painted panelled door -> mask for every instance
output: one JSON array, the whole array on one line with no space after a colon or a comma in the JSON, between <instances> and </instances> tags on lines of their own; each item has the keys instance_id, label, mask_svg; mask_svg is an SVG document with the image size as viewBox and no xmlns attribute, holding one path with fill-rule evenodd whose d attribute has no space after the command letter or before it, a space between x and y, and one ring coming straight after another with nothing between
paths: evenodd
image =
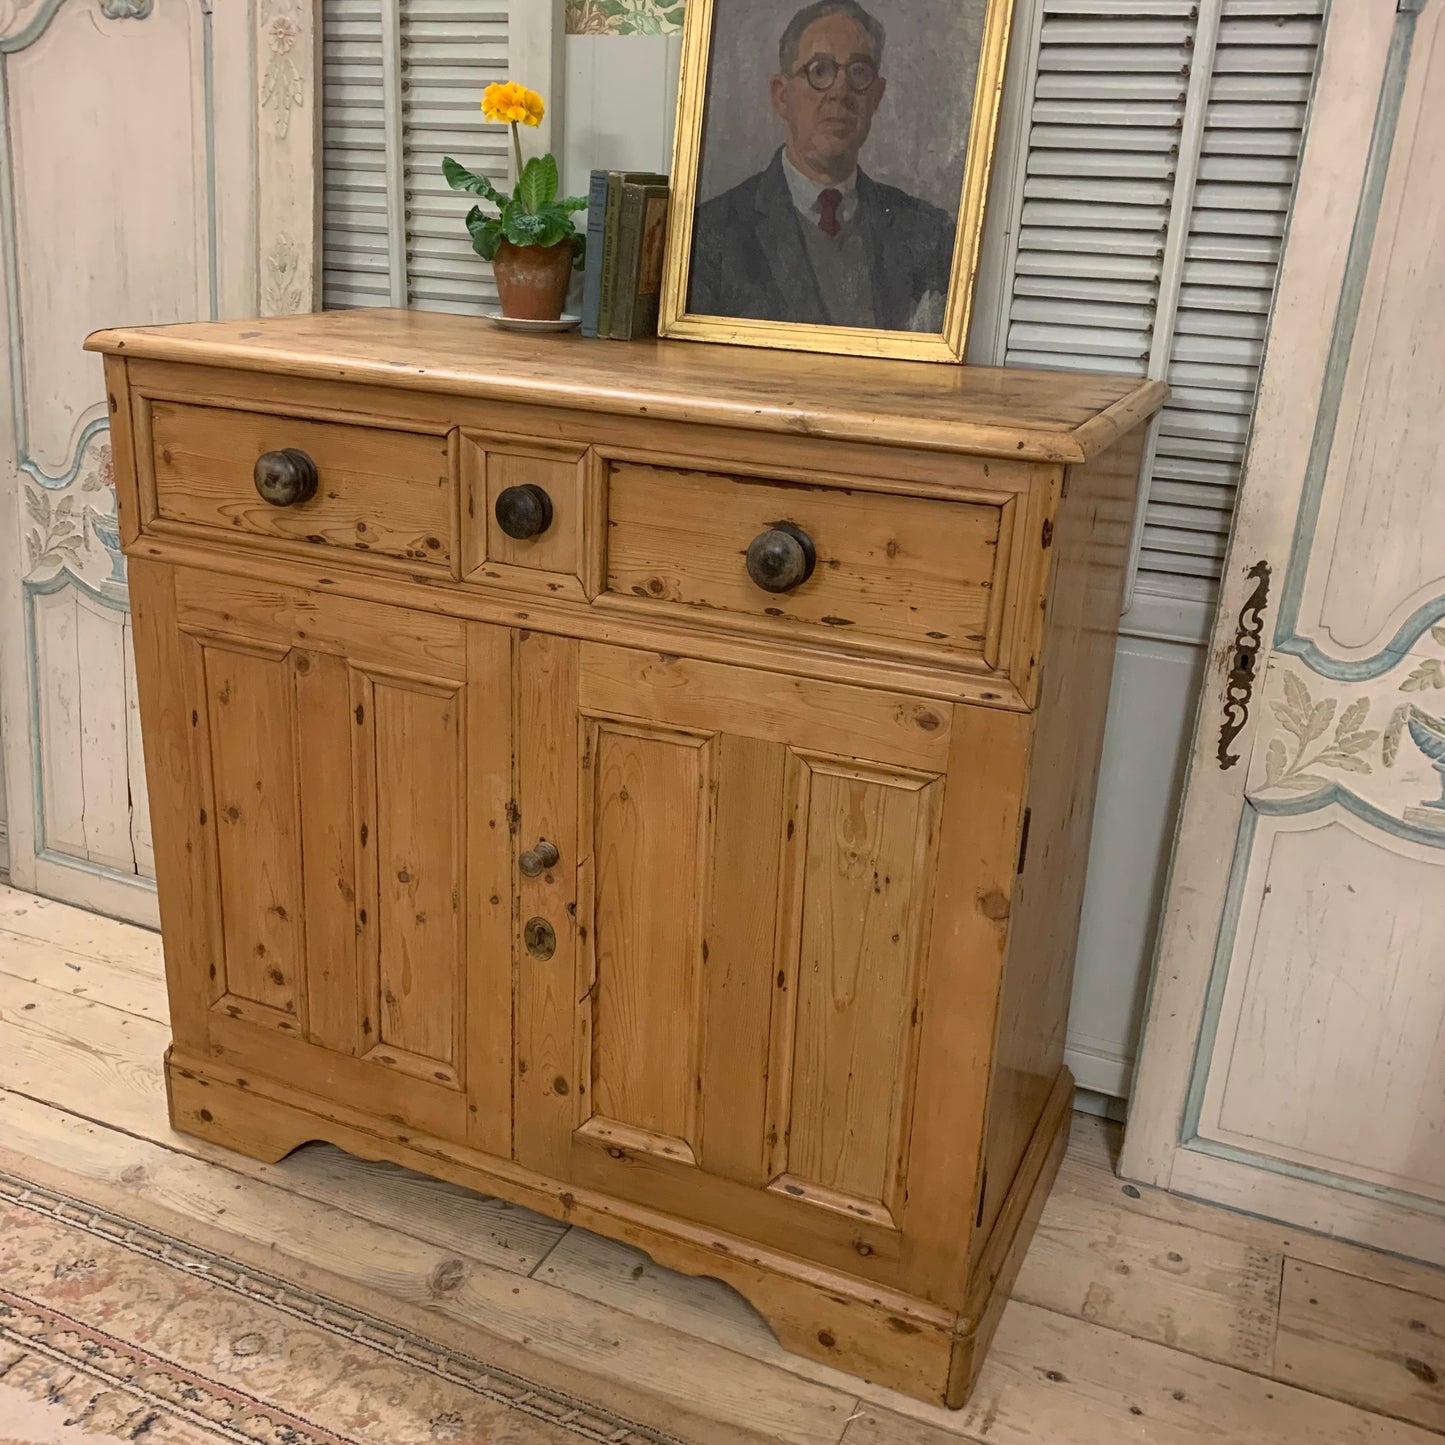
<instances>
[{"instance_id":1,"label":"painted panelled door","mask_svg":"<svg viewBox=\"0 0 1445 1445\"><path fill-rule=\"evenodd\" d=\"M1445 455L1440 446L1445 350L1445 0L1375 0L1333 8L1214 648L1215 670L1203 702L1147 1026L1144 1055L1122 1163L1124 1174L1445 1264Z\"/></svg>"},{"instance_id":2,"label":"painted panelled door","mask_svg":"<svg viewBox=\"0 0 1445 1445\"><path fill-rule=\"evenodd\" d=\"M9 865L18 885L145 922L155 917L152 841L140 749L126 577L115 513L107 405L99 360L80 349L88 332L105 325L307 310L312 306L315 241L314 38L310 0L258 0L254 5L212 5L211 0L0 0L0 213L5 299L0 422L0 726L4 742Z\"/></svg>"}]
</instances>

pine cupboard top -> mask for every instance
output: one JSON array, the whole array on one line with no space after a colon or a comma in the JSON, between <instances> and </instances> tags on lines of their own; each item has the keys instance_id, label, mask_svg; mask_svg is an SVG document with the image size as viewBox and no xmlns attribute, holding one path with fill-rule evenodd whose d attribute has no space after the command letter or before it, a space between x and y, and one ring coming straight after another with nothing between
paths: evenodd
<instances>
[{"instance_id":1,"label":"pine cupboard top","mask_svg":"<svg viewBox=\"0 0 1445 1445\"><path fill-rule=\"evenodd\" d=\"M522 403L1001 458L1069 464L1085 462L1157 412L1169 393L1165 384L1135 378L811 355L672 341L608 342L567 335L528 336L506 333L474 318L394 309L362 309L273 318L106 330L89 337L86 349L108 354Z\"/></svg>"}]
</instances>

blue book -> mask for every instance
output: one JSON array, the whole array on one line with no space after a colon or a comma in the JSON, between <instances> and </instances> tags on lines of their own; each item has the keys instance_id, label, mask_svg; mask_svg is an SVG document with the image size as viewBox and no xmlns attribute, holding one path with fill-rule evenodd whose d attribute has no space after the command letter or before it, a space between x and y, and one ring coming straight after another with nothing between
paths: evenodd
<instances>
[{"instance_id":1,"label":"blue book","mask_svg":"<svg viewBox=\"0 0 1445 1445\"><path fill-rule=\"evenodd\" d=\"M605 170L592 170L588 198L587 225L587 247L585 260L583 305L581 330L584 336L597 337L600 316L602 270L609 180L609 173Z\"/></svg>"}]
</instances>

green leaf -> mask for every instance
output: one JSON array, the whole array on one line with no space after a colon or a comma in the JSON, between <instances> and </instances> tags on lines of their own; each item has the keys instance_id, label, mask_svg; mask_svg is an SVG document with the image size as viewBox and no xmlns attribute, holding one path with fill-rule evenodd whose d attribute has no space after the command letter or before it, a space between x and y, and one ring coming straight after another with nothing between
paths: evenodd
<instances>
[{"instance_id":1,"label":"green leaf","mask_svg":"<svg viewBox=\"0 0 1445 1445\"><path fill-rule=\"evenodd\" d=\"M1290 709L1303 721L1310 713L1312 702L1308 689L1298 675L1287 671L1284 675L1285 696Z\"/></svg>"},{"instance_id":2,"label":"green leaf","mask_svg":"<svg viewBox=\"0 0 1445 1445\"><path fill-rule=\"evenodd\" d=\"M541 237L546 224L542 217L514 207L509 209L504 221L504 226L507 239L517 246L541 244Z\"/></svg>"},{"instance_id":3,"label":"green leaf","mask_svg":"<svg viewBox=\"0 0 1445 1445\"><path fill-rule=\"evenodd\" d=\"M1442 646L1445 646L1445 626L1439 626L1431 628L1431 634L1434 640Z\"/></svg>"},{"instance_id":4,"label":"green leaf","mask_svg":"<svg viewBox=\"0 0 1445 1445\"><path fill-rule=\"evenodd\" d=\"M1270 787L1275 785L1284 772L1287 758L1285 746L1279 738L1275 738L1270 743L1267 750L1265 764L1265 786Z\"/></svg>"},{"instance_id":5,"label":"green leaf","mask_svg":"<svg viewBox=\"0 0 1445 1445\"><path fill-rule=\"evenodd\" d=\"M1368 716L1372 701L1367 697L1362 697L1347 707L1340 717L1336 729L1336 737L1337 741L1350 734L1357 733Z\"/></svg>"},{"instance_id":6,"label":"green leaf","mask_svg":"<svg viewBox=\"0 0 1445 1445\"><path fill-rule=\"evenodd\" d=\"M480 195L499 206L504 206L506 199L486 176L475 173L467 169L450 157L443 157L442 170L445 178L452 189L466 193Z\"/></svg>"},{"instance_id":7,"label":"green leaf","mask_svg":"<svg viewBox=\"0 0 1445 1445\"><path fill-rule=\"evenodd\" d=\"M550 154L539 157L534 157L527 162L517 186L516 196L528 213L536 215L545 205L555 200L559 186L558 170L555 158Z\"/></svg>"},{"instance_id":8,"label":"green leaf","mask_svg":"<svg viewBox=\"0 0 1445 1445\"><path fill-rule=\"evenodd\" d=\"M1401 684L1401 691L1416 692L1428 689L1445 689L1445 662L1432 659L1425 662L1411 672L1406 681Z\"/></svg>"},{"instance_id":9,"label":"green leaf","mask_svg":"<svg viewBox=\"0 0 1445 1445\"><path fill-rule=\"evenodd\" d=\"M1373 772L1372 765L1366 760L1355 757L1341 757L1332 764L1343 771L1362 774L1369 774Z\"/></svg>"},{"instance_id":10,"label":"green leaf","mask_svg":"<svg viewBox=\"0 0 1445 1445\"><path fill-rule=\"evenodd\" d=\"M1383 736L1382 747L1382 759L1387 769L1393 767L1397 759L1403 731L1410 709L1410 704L1401 704L1393 712Z\"/></svg>"},{"instance_id":11,"label":"green leaf","mask_svg":"<svg viewBox=\"0 0 1445 1445\"><path fill-rule=\"evenodd\" d=\"M1352 755L1368 750L1380 735L1379 729L1370 729L1341 736L1337 735L1336 746L1345 753Z\"/></svg>"},{"instance_id":12,"label":"green leaf","mask_svg":"<svg viewBox=\"0 0 1445 1445\"><path fill-rule=\"evenodd\" d=\"M1281 781L1277 786L1295 791L1308 792L1329 785L1329 780L1323 776L1311 774L1302 774Z\"/></svg>"},{"instance_id":13,"label":"green leaf","mask_svg":"<svg viewBox=\"0 0 1445 1445\"><path fill-rule=\"evenodd\" d=\"M587 209L589 202L587 197L564 197L556 200L555 204L569 215Z\"/></svg>"},{"instance_id":14,"label":"green leaf","mask_svg":"<svg viewBox=\"0 0 1445 1445\"><path fill-rule=\"evenodd\" d=\"M1307 731L1309 741L1319 738L1327 731L1333 718L1337 703L1335 699L1325 699L1315 705L1311 713Z\"/></svg>"},{"instance_id":15,"label":"green leaf","mask_svg":"<svg viewBox=\"0 0 1445 1445\"><path fill-rule=\"evenodd\" d=\"M473 250L485 260L489 262L494 259L503 235L503 226L500 217L486 217L478 207L474 206L469 212L466 218L466 225L471 236Z\"/></svg>"}]
</instances>

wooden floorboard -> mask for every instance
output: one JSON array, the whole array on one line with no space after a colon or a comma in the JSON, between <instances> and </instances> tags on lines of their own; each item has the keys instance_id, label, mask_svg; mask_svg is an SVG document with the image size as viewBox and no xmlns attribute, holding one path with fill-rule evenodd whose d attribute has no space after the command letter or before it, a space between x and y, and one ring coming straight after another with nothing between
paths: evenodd
<instances>
[{"instance_id":1,"label":"wooden floorboard","mask_svg":"<svg viewBox=\"0 0 1445 1445\"><path fill-rule=\"evenodd\" d=\"M1285 1274L1279 1329L1278 1364L1280 1377L1304 1388L1422 1425L1437 1432L1445 1432L1445 1304L1424 1296L1301 1261L1290 1261Z\"/></svg>"},{"instance_id":2,"label":"wooden floorboard","mask_svg":"<svg viewBox=\"0 0 1445 1445\"><path fill-rule=\"evenodd\" d=\"M128 1194L233 1241L355 1280L450 1327L480 1328L632 1393L674 1402L723 1431L804 1445L1110 1445L1137 1440L1152 1445L1422 1445L1445 1430L1445 1271L1134 1185L1113 1176L1119 1132L1103 1120L1077 1116L1069 1153L972 1402L963 1412L939 1411L783 1352L753 1309L724 1285L663 1270L637 1251L420 1175L314 1144L267 1167L168 1129L160 1061L167 1039L159 941L154 934L0 888L0 1149Z\"/></svg>"}]
</instances>

